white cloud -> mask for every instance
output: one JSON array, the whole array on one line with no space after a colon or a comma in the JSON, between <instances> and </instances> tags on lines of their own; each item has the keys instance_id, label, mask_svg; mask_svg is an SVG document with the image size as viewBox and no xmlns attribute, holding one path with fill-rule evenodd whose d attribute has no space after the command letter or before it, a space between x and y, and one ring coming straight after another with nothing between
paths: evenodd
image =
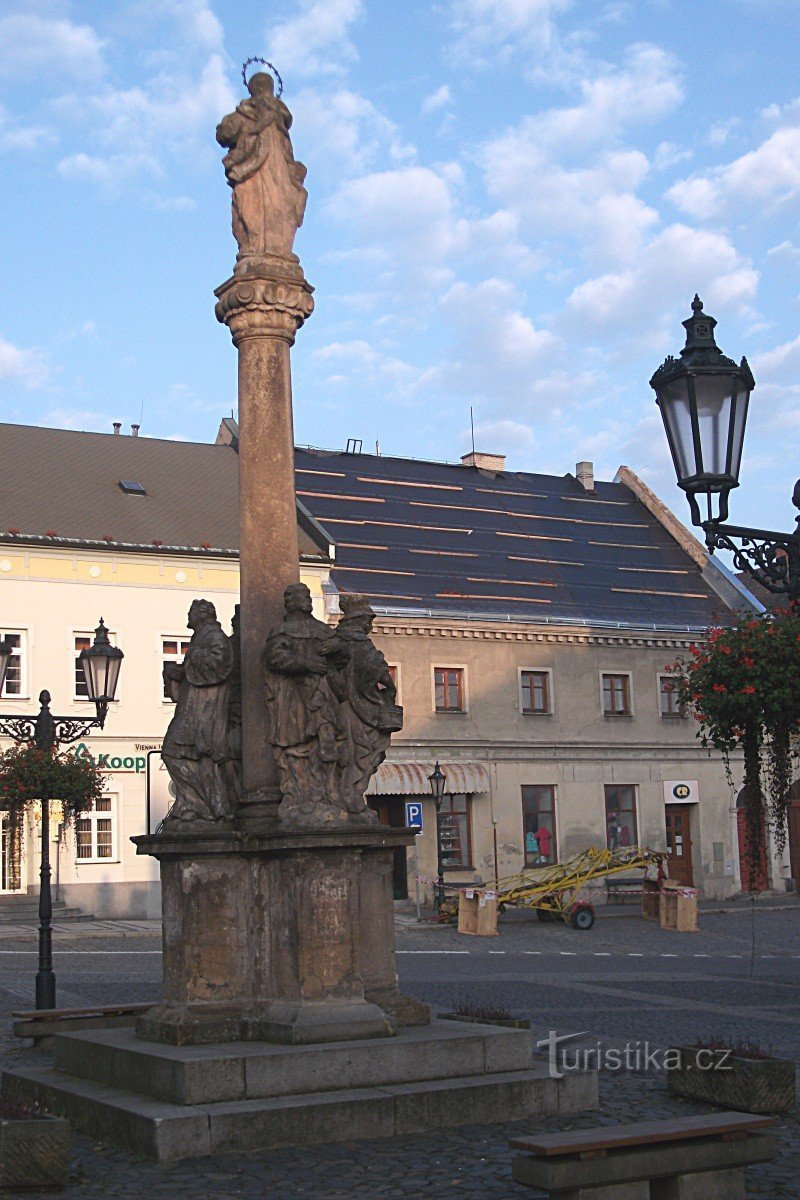
<instances>
[{"instance_id":1,"label":"white cloud","mask_svg":"<svg viewBox=\"0 0 800 1200\"><path fill-rule=\"evenodd\" d=\"M42 425L55 428L84 431L111 432L112 419L109 415L92 410L85 409L57 408L43 414L41 421Z\"/></svg>"},{"instance_id":2,"label":"white cloud","mask_svg":"<svg viewBox=\"0 0 800 1200\"><path fill-rule=\"evenodd\" d=\"M716 216L730 209L739 208L744 204L771 206L797 199L800 195L800 126L779 129L757 148L703 176L696 176L677 182L666 194L682 210L700 219Z\"/></svg>"},{"instance_id":3,"label":"white cloud","mask_svg":"<svg viewBox=\"0 0 800 1200\"><path fill-rule=\"evenodd\" d=\"M646 246L629 269L587 280L574 289L567 301L567 319L601 329L622 339L631 339L631 318L636 321L635 338L659 341L664 330L672 330L675 311L687 306L695 291L699 291L709 308L746 309L754 297L759 275L723 234L691 228L680 223L665 228ZM643 314L649 314L650 327L643 324Z\"/></svg>"},{"instance_id":4,"label":"white cloud","mask_svg":"<svg viewBox=\"0 0 800 1200\"><path fill-rule=\"evenodd\" d=\"M216 53L209 55L197 75L185 69L179 73L164 71L140 85L127 90L109 89L87 97L73 94L62 99L58 106L59 116L74 123L88 122L92 129L93 142L100 148L90 154L84 151L65 156L58 164L58 170L69 178L85 178L113 191L133 184L140 178L166 175L172 156L180 155L195 161L199 153L205 153L210 158L215 153L207 135L223 114L235 106L236 99L228 81L222 56Z\"/></svg>"},{"instance_id":5,"label":"white cloud","mask_svg":"<svg viewBox=\"0 0 800 1200\"><path fill-rule=\"evenodd\" d=\"M550 49L554 36L553 17L571 7L571 0L452 0L450 11L452 27L456 36L452 52L459 61L471 60L480 64L497 57L506 58L513 54L542 55Z\"/></svg>"},{"instance_id":6,"label":"white cloud","mask_svg":"<svg viewBox=\"0 0 800 1200\"><path fill-rule=\"evenodd\" d=\"M518 456L522 452L530 452L536 445L536 439L532 427L515 420L501 418L493 421L483 421L476 423L474 428L476 448L485 452ZM458 437L465 448L471 448L471 430L463 430Z\"/></svg>"},{"instance_id":7,"label":"white cloud","mask_svg":"<svg viewBox=\"0 0 800 1200\"><path fill-rule=\"evenodd\" d=\"M366 241L389 262L399 253L405 261L412 261L422 267L438 267L451 248L453 233L453 203L448 183L428 167L414 166L396 170L369 174L344 183L331 200L328 210L340 221L350 223L360 239Z\"/></svg>"},{"instance_id":8,"label":"white cloud","mask_svg":"<svg viewBox=\"0 0 800 1200\"><path fill-rule=\"evenodd\" d=\"M775 257L784 258L790 261L796 262L800 261L800 247L789 240L785 240L780 243L768 249L766 254L770 257Z\"/></svg>"},{"instance_id":9,"label":"white cloud","mask_svg":"<svg viewBox=\"0 0 800 1200\"><path fill-rule=\"evenodd\" d=\"M756 377L764 376L769 380L792 384L797 378L800 367L800 336L790 341L775 347L771 350L755 356L751 361L751 366Z\"/></svg>"},{"instance_id":10,"label":"white cloud","mask_svg":"<svg viewBox=\"0 0 800 1200\"><path fill-rule=\"evenodd\" d=\"M629 48L624 66L582 80L583 103L570 107L554 108L530 117L483 147L483 163L488 191L508 208L522 215L527 230L540 237L543 228L549 236L579 238L583 250L616 264L634 259L648 230L658 222L658 214L636 194L649 170L648 158L639 150L619 148L619 138L633 125L655 121L675 107L683 95L673 59L657 47L641 44ZM595 151L593 157L585 156L588 149ZM580 162L570 162L580 154Z\"/></svg>"},{"instance_id":11,"label":"white cloud","mask_svg":"<svg viewBox=\"0 0 800 1200\"><path fill-rule=\"evenodd\" d=\"M42 126L28 126L15 123L6 110L0 104L0 151L29 150L34 150L42 144L54 140L54 136L50 130Z\"/></svg>"},{"instance_id":12,"label":"white cloud","mask_svg":"<svg viewBox=\"0 0 800 1200\"><path fill-rule=\"evenodd\" d=\"M548 330L538 329L521 310L522 299L516 288L507 280L492 278L475 285L457 281L440 299L440 309L453 334L455 359L437 367L436 381L441 391L455 391L481 398L483 402L512 397L521 408L529 402L531 385L537 374L558 349L557 339Z\"/></svg>"},{"instance_id":13,"label":"white cloud","mask_svg":"<svg viewBox=\"0 0 800 1200\"><path fill-rule=\"evenodd\" d=\"M363 0L300 0L299 13L267 31L268 58L275 63L287 78L291 75L313 76L343 74L347 66L358 60L358 53L350 37L350 27L362 12Z\"/></svg>"},{"instance_id":14,"label":"white cloud","mask_svg":"<svg viewBox=\"0 0 800 1200\"><path fill-rule=\"evenodd\" d=\"M672 142L664 141L657 146L653 159L653 165L657 170L662 170L692 158L693 154L691 150L683 149Z\"/></svg>"},{"instance_id":15,"label":"white cloud","mask_svg":"<svg viewBox=\"0 0 800 1200\"><path fill-rule=\"evenodd\" d=\"M435 112L451 103L452 98L449 86L444 84L435 91L424 98L421 105L421 111L424 113L430 113Z\"/></svg>"},{"instance_id":16,"label":"white cloud","mask_svg":"<svg viewBox=\"0 0 800 1200\"><path fill-rule=\"evenodd\" d=\"M0 383L5 382L19 383L27 389L38 387L45 382L48 372L40 351L20 348L0 337Z\"/></svg>"},{"instance_id":17,"label":"white cloud","mask_svg":"<svg viewBox=\"0 0 800 1200\"><path fill-rule=\"evenodd\" d=\"M593 166L569 169L542 157L536 144L523 135L518 138L511 134L487 147L485 161L488 188L492 194L501 197L507 207L521 214L526 229L540 237L543 230L550 236L573 236L581 239L583 249L616 262L632 260L638 253L645 233L658 222L658 214L634 193L650 168L646 156L635 150L609 152L599 158Z\"/></svg>"},{"instance_id":18,"label":"white cloud","mask_svg":"<svg viewBox=\"0 0 800 1200\"><path fill-rule=\"evenodd\" d=\"M13 78L35 77L44 72L53 72L58 79L67 76L81 80L96 78L104 73L103 43L89 25L76 25L67 19L49 19L32 13L18 12L0 18L0 75Z\"/></svg>"},{"instance_id":19,"label":"white cloud","mask_svg":"<svg viewBox=\"0 0 800 1200\"><path fill-rule=\"evenodd\" d=\"M507 137L552 152L561 157L613 140L629 128L655 121L675 109L684 97L676 60L659 47L642 43L627 48L625 65L604 71L581 81L582 103L570 107L554 108L527 118Z\"/></svg>"},{"instance_id":20,"label":"white cloud","mask_svg":"<svg viewBox=\"0 0 800 1200\"><path fill-rule=\"evenodd\" d=\"M364 172L380 153L388 154L390 160L397 161L415 157L415 149L403 142L396 125L386 117L364 96L342 88L325 95L314 89L304 89L292 100L296 149L300 156L333 169L338 177Z\"/></svg>"},{"instance_id":21,"label":"white cloud","mask_svg":"<svg viewBox=\"0 0 800 1200\"><path fill-rule=\"evenodd\" d=\"M351 386L354 381L380 390L375 394L384 399L388 394L400 397L406 397L415 391L424 373L409 363L376 347L362 338L345 342L341 341L331 343L313 352L312 358L333 372L324 379L329 386Z\"/></svg>"}]
</instances>

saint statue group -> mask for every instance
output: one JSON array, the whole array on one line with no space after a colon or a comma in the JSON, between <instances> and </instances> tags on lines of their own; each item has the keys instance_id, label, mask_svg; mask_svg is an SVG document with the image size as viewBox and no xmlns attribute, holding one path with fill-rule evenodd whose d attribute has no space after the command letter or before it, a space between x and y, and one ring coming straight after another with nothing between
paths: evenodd
<instances>
[{"instance_id":1,"label":"saint statue group","mask_svg":"<svg viewBox=\"0 0 800 1200\"><path fill-rule=\"evenodd\" d=\"M391 733L402 728L402 709L396 704L396 688L384 656L369 639L375 614L364 596L346 595L341 598L342 617L335 629L313 617L311 593L305 584L295 582L284 591L285 619L270 632L262 655L269 734L277 767L280 795L279 817L281 824L307 826L331 823L370 824L378 820L364 798L368 782L385 757ZM193 632L183 663L164 665L164 676L177 707L165 737L162 753L176 797L164 824L168 827L198 828L198 824L233 821L241 792L241 704L238 605L231 636L225 635L210 601L194 600L187 621Z\"/></svg>"}]
</instances>

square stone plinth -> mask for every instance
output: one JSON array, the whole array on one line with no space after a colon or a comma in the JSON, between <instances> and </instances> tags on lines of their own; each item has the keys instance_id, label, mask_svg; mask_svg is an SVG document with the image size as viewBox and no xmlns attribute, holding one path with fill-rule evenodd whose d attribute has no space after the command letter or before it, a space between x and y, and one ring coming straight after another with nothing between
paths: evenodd
<instances>
[{"instance_id":1,"label":"square stone plinth","mask_svg":"<svg viewBox=\"0 0 800 1200\"><path fill-rule=\"evenodd\" d=\"M392 1036L397 1026L426 1023L428 1010L398 992L393 924L392 849L412 837L408 831L372 827L250 835L227 831L204 835L174 834L135 839L138 851L154 854L160 859L163 903L163 1001L140 1019L137 1027L140 1038L177 1045L259 1040L300 1044Z\"/></svg>"},{"instance_id":2,"label":"square stone plinth","mask_svg":"<svg viewBox=\"0 0 800 1200\"><path fill-rule=\"evenodd\" d=\"M597 1105L597 1081L594 1073L562 1080L550 1079L543 1066L534 1067L530 1032L482 1026L456 1028L445 1022L400 1030L395 1038L298 1046L240 1042L203 1046L177 1046L140 1042L129 1029L59 1036L54 1043L55 1067L19 1067L3 1075L3 1096L41 1100L52 1111L69 1117L76 1127L112 1143L162 1161L192 1156L362 1138L386 1137L466 1124L516 1120L525 1116L577 1111Z\"/></svg>"}]
</instances>

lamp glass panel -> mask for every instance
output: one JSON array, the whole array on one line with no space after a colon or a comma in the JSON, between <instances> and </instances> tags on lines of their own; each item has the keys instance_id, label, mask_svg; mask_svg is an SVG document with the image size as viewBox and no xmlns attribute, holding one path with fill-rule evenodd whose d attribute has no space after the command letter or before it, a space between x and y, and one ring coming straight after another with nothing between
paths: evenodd
<instances>
[{"instance_id":1,"label":"lamp glass panel","mask_svg":"<svg viewBox=\"0 0 800 1200\"><path fill-rule=\"evenodd\" d=\"M730 473L737 482L739 477L743 447L746 421L750 395L749 389L745 389L738 392L733 417L733 434Z\"/></svg>"},{"instance_id":2,"label":"lamp glass panel","mask_svg":"<svg viewBox=\"0 0 800 1200\"><path fill-rule=\"evenodd\" d=\"M732 392L736 381L725 375L697 375L694 380L697 406L698 424L703 463L704 475L727 476L727 453L729 430L732 412Z\"/></svg>"},{"instance_id":3,"label":"lamp glass panel","mask_svg":"<svg viewBox=\"0 0 800 1200\"><path fill-rule=\"evenodd\" d=\"M662 415L668 434L679 482L692 477L697 473L692 433L691 410L688 392L688 379L684 375L659 386L658 394Z\"/></svg>"}]
</instances>

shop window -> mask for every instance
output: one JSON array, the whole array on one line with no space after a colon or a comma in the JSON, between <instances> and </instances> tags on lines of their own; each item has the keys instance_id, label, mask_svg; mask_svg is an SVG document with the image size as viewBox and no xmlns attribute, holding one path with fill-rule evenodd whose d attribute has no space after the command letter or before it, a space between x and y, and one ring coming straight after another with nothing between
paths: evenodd
<instances>
[{"instance_id":1,"label":"shop window","mask_svg":"<svg viewBox=\"0 0 800 1200\"><path fill-rule=\"evenodd\" d=\"M550 672L545 670L520 670L520 698L521 710L523 714L548 714L552 712L551 695Z\"/></svg>"},{"instance_id":2,"label":"shop window","mask_svg":"<svg viewBox=\"0 0 800 1200\"><path fill-rule=\"evenodd\" d=\"M104 796L95 801L91 809L84 812L75 820L75 830L77 853L76 857L80 861L107 861L114 858L114 799L110 796Z\"/></svg>"},{"instance_id":3,"label":"shop window","mask_svg":"<svg viewBox=\"0 0 800 1200\"><path fill-rule=\"evenodd\" d=\"M688 714L685 705L681 704L677 681L672 675L659 675L659 691L660 713L663 718L686 718Z\"/></svg>"},{"instance_id":4,"label":"shop window","mask_svg":"<svg viewBox=\"0 0 800 1200\"><path fill-rule=\"evenodd\" d=\"M435 709L436 713L451 712L465 712L464 668L449 667L434 667L435 698Z\"/></svg>"},{"instance_id":5,"label":"shop window","mask_svg":"<svg viewBox=\"0 0 800 1200\"><path fill-rule=\"evenodd\" d=\"M638 837L636 811L636 789L635 785L615 784L605 786L605 802L607 845L610 850L637 845Z\"/></svg>"},{"instance_id":6,"label":"shop window","mask_svg":"<svg viewBox=\"0 0 800 1200\"><path fill-rule=\"evenodd\" d=\"M164 636L162 640L162 666L168 663L182 663L190 643L190 638L168 637ZM169 684L166 680L163 680L163 700L172 701L172 697Z\"/></svg>"},{"instance_id":7,"label":"shop window","mask_svg":"<svg viewBox=\"0 0 800 1200\"><path fill-rule=\"evenodd\" d=\"M617 674L602 673L602 702L604 715L612 717L632 715L630 675L621 673Z\"/></svg>"},{"instance_id":8,"label":"shop window","mask_svg":"<svg viewBox=\"0 0 800 1200\"><path fill-rule=\"evenodd\" d=\"M557 861L555 814L555 787L551 785L522 785L523 830L525 859L525 867L531 867Z\"/></svg>"},{"instance_id":9,"label":"shop window","mask_svg":"<svg viewBox=\"0 0 800 1200\"><path fill-rule=\"evenodd\" d=\"M452 794L442 797L440 816L440 834L442 849L442 861L445 869L472 867L470 816L470 802L466 794Z\"/></svg>"},{"instance_id":10,"label":"shop window","mask_svg":"<svg viewBox=\"0 0 800 1200\"><path fill-rule=\"evenodd\" d=\"M0 639L11 643L12 650L8 662L7 669L2 691L3 697L19 697L27 695L26 679L25 636L23 632L3 630L0 633Z\"/></svg>"}]
</instances>

